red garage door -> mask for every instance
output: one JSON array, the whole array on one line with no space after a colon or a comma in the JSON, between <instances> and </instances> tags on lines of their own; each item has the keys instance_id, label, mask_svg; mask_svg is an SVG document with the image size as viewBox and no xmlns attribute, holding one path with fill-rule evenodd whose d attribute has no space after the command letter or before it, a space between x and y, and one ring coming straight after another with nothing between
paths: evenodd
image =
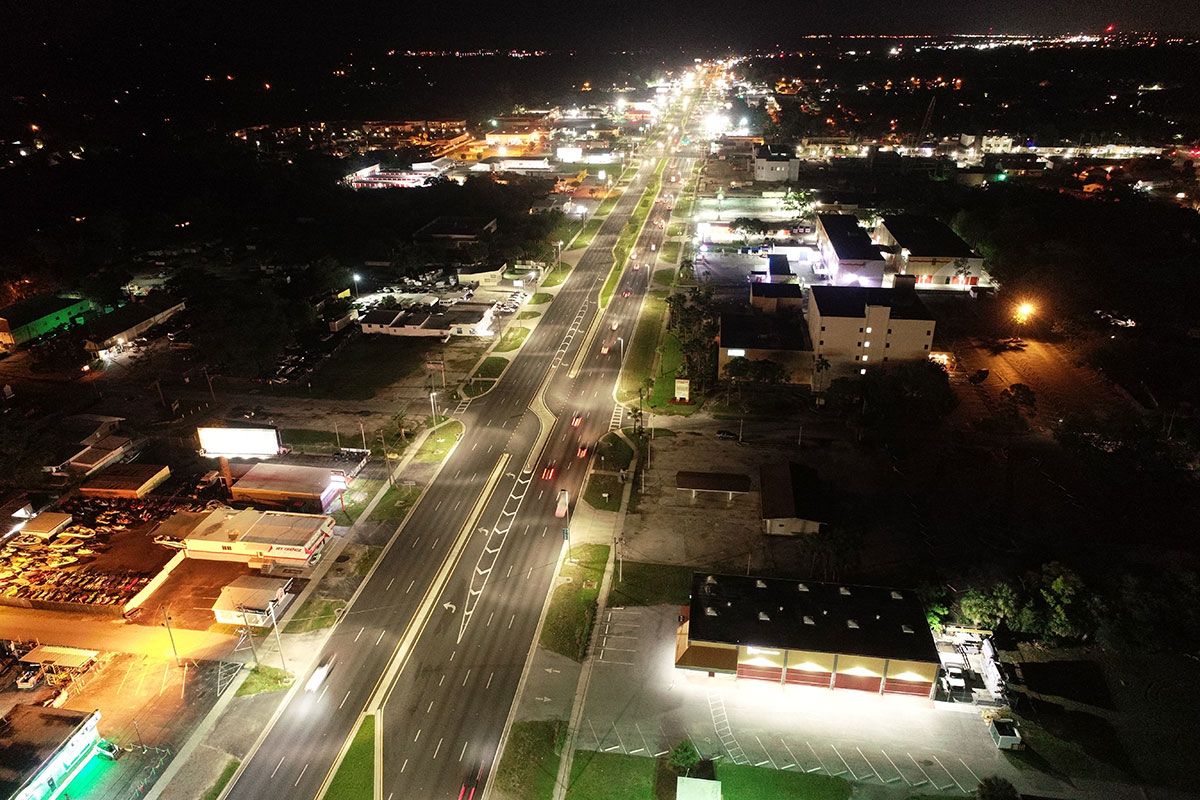
<instances>
[{"instance_id":1,"label":"red garage door","mask_svg":"<svg viewBox=\"0 0 1200 800\"><path fill-rule=\"evenodd\" d=\"M824 672L789 669L786 675L786 682L789 684L815 686L825 688L829 688L831 680L831 673Z\"/></svg>"},{"instance_id":2,"label":"red garage door","mask_svg":"<svg viewBox=\"0 0 1200 800\"><path fill-rule=\"evenodd\" d=\"M929 697L931 692L932 686L931 682L915 681L906 681L894 679L889 679L884 682L883 694L920 696L918 697Z\"/></svg>"},{"instance_id":3,"label":"red garage door","mask_svg":"<svg viewBox=\"0 0 1200 800\"><path fill-rule=\"evenodd\" d=\"M848 674L836 674L834 688L843 689L849 689L873 692L878 693L882 679L878 677L850 675Z\"/></svg>"},{"instance_id":4,"label":"red garage door","mask_svg":"<svg viewBox=\"0 0 1200 800\"><path fill-rule=\"evenodd\" d=\"M738 665L737 672L737 677L758 680L772 681L778 683L782 681L782 668L745 665Z\"/></svg>"}]
</instances>

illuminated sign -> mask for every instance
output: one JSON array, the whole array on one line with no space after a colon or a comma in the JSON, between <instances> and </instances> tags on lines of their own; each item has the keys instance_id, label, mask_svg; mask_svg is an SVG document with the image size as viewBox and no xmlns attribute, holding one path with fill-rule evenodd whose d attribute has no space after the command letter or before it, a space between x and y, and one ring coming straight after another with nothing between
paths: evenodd
<instances>
[{"instance_id":1,"label":"illuminated sign","mask_svg":"<svg viewBox=\"0 0 1200 800\"><path fill-rule=\"evenodd\" d=\"M275 427L263 428L196 428L202 454L211 457L223 456L232 457L272 457L278 455L281 449L279 434Z\"/></svg>"}]
</instances>

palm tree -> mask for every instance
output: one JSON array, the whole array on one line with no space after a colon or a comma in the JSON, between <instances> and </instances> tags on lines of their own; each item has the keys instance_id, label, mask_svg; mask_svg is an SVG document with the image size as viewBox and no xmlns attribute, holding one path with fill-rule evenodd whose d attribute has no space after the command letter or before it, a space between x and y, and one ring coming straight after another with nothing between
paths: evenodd
<instances>
[{"instance_id":1,"label":"palm tree","mask_svg":"<svg viewBox=\"0 0 1200 800\"><path fill-rule=\"evenodd\" d=\"M814 365L814 371L818 379L825 373L831 369L831 362L821 354L817 354ZM819 380L814 382L819 385L816 388L819 393L824 389L820 386L823 382Z\"/></svg>"},{"instance_id":2,"label":"palm tree","mask_svg":"<svg viewBox=\"0 0 1200 800\"><path fill-rule=\"evenodd\" d=\"M989 776L982 779L978 785L975 794L976 800L1020 800L1021 795L1009 781L998 776Z\"/></svg>"}]
</instances>

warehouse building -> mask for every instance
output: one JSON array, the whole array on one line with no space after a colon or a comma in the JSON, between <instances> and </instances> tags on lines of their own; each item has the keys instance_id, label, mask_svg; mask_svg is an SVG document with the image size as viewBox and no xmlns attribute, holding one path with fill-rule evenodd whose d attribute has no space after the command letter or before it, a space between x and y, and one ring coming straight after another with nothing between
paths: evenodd
<instances>
[{"instance_id":1,"label":"warehouse building","mask_svg":"<svg viewBox=\"0 0 1200 800\"><path fill-rule=\"evenodd\" d=\"M156 293L148 296L144 301L127 305L99 318L88 324L84 345L88 351L97 355L102 355L133 341L137 337L186 308L184 302Z\"/></svg>"},{"instance_id":2,"label":"warehouse building","mask_svg":"<svg viewBox=\"0 0 1200 800\"><path fill-rule=\"evenodd\" d=\"M98 738L97 727L100 711L87 712L22 704L11 708L0 727L0 795L11 800L40 800L57 796L93 755Z\"/></svg>"},{"instance_id":3,"label":"warehouse building","mask_svg":"<svg viewBox=\"0 0 1200 800\"><path fill-rule=\"evenodd\" d=\"M50 296L40 296L24 299L0 309L0 347L11 349L19 345L73 323L80 324L83 320L82 316L93 308L87 299Z\"/></svg>"},{"instance_id":4,"label":"warehouse building","mask_svg":"<svg viewBox=\"0 0 1200 800\"><path fill-rule=\"evenodd\" d=\"M255 464L232 485L231 492L232 500L236 502L249 503L265 507L312 513L321 513L328 509L346 488L345 472L338 474L328 468L260 462Z\"/></svg>"},{"instance_id":5,"label":"warehouse building","mask_svg":"<svg viewBox=\"0 0 1200 800\"><path fill-rule=\"evenodd\" d=\"M314 563L332 534L333 518L323 515L299 514L249 509L240 510L221 507L205 513L180 512L157 529L159 535L182 539L184 555L191 558L245 563L253 568L264 568L275 564L301 567Z\"/></svg>"},{"instance_id":6,"label":"warehouse building","mask_svg":"<svg viewBox=\"0 0 1200 800\"><path fill-rule=\"evenodd\" d=\"M743 576L694 574L690 606L684 607L676 639L675 666L681 669L784 684L932 698L940 661L922 606L914 591L889 588Z\"/></svg>"},{"instance_id":7,"label":"warehouse building","mask_svg":"<svg viewBox=\"0 0 1200 800\"><path fill-rule=\"evenodd\" d=\"M114 464L95 475L82 484L79 491L81 495L92 497L138 499L146 496L170 477L170 468L165 465L133 463L129 464Z\"/></svg>"}]
</instances>

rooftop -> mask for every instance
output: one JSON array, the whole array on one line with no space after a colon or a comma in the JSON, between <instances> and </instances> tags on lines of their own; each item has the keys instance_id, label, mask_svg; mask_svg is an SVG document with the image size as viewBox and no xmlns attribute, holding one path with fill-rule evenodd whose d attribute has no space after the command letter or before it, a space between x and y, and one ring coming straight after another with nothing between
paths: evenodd
<instances>
[{"instance_id":1,"label":"rooftop","mask_svg":"<svg viewBox=\"0 0 1200 800\"><path fill-rule=\"evenodd\" d=\"M856 217L848 214L817 214L817 219L833 247L839 259L850 260L880 260L879 250L871 241L865 229L860 226Z\"/></svg>"},{"instance_id":2,"label":"rooftop","mask_svg":"<svg viewBox=\"0 0 1200 800\"><path fill-rule=\"evenodd\" d=\"M278 512L265 512L253 509L239 510L221 507L203 515L202 522L185 535L187 539L221 542L239 541L282 546L305 546L325 527L330 518L323 515L301 514Z\"/></svg>"},{"instance_id":3,"label":"rooftop","mask_svg":"<svg viewBox=\"0 0 1200 800\"><path fill-rule=\"evenodd\" d=\"M0 309L0 319L7 321L10 331L67 308L84 301L77 298L66 298L49 295L44 295L21 300Z\"/></svg>"},{"instance_id":4,"label":"rooftop","mask_svg":"<svg viewBox=\"0 0 1200 800\"><path fill-rule=\"evenodd\" d=\"M923 257L930 256L954 258L967 258L978 257L971 249L949 226L932 216L908 214L901 214L883 218L883 224L895 239L901 248L907 249L912 256Z\"/></svg>"},{"instance_id":5,"label":"rooftop","mask_svg":"<svg viewBox=\"0 0 1200 800\"><path fill-rule=\"evenodd\" d=\"M38 773L73 735L97 713L58 708L27 705L16 705L5 718L6 725L0 726L0 796L9 797L15 795L31 777Z\"/></svg>"},{"instance_id":6,"label":"rooftop","mask_svg":"<svg viewBox=\"0 0 1200 800\"><path fill-rule=\"evenodd\" d=\"M792 272L788 262L787 256L782 254L772 254L768 256L768 270L771 275L791 275Z\"/></svg>"},{"instance_id":7,"label":"rooftop","mask_svg":"<svg viewBox=\"0 0 1200 800\"><path fill-rule=\"evenodd\" d=\"M751 488L751 481L748 475L737 473L682 471L678 471L676 477L676 488L682 490L739 493L748 493Z\"/></svg>"},{"instance_id":8,"label":"rooftop","mask_svg":"<svg viewBox=\"0 0 1200 800\"><path fill-rule=\"evenodd\" d=\"M914 591L882 587L702 573L694 573L690 609L689 640L935 663L940 661L920 600Z\"/></svg>"},{"instance_id":9,"label":"rooftop","mask_svg":"<svg viewBox=\"0 0 1200 800\"><path fill-rule=\"evenodd\" d=\"M158 479L161 475L165 478L169 473L169 467L164 465L137 463L114 464L86 480L81 488L95 490L136 490Z\"/></svg>"},{"instance_id":10,"label":"rooftop","mask_svg":"<svg viewBox=\"0 0 1200 800\"><path fill-rule=\"evenodd\" d=\"M719 340L721 348L780 350L805 350L807 345L805 331L799 326L773 315L761 316L738 314L721 314Z\"/></svg>"},{"instance_id":11,"label":"rooftop","mask_svg":"<svg viewBox=\"0 0 1200 800\"><path fill-rule=\"evenodd\" d=\"M232 610L244 608L250 611L264 611L268 609L272 601L276 600L289 586L291 580L248 575L241 576L221 588L220 594L212 609L217 610Z\"/></svg>"},{"instance_id":12,"label":"rooftop","mask_svg":"<svg viewBox=\"0 0 1200 800\"><path fill-rule=\"evenodd\" d=\"M478 237L488 232L496 230L496 219L483 217L449 216L439 216L416 231L413 237Z\"/></svg>"},{"instance_id":13,"label":"rooftop","mask_svg":"<svg viewBox=\"0 0 1200 800\"><path fill-rule=\"evenodd\" d=\"M401 312L400 308L378 308L369 311L358 319L361 325L390 325Z\"/></svg>"},{"instance_id":14,"label":"rooftop","mask_svg":"<svg viewBox=\"0 0 1200 800\"><path fill-rule=\"evenodd\" d=\"M801 285L797 283L777 283L751 282L751 296L766 298L802 298L804 293Z\"/></svg>"},{"instance_id":15,"label":"rooftop","mask_svg":"<svg viewBox=\"0 0 1200 800\"><path fill-rule=\"evenodd\" d=\"M316 497L322 495L332 481L332 474L329 468L301 466L286 464L260 462L253 465L234 485L235 491L252 491L311 495Z\"/></svg>"},{"instance_id":16,"label":"rooftop","mask_svg":"<svg viewBox=\"0 0 1200 800\"><path fill-rule=\"evenodd\" d=\"M144 301L131 303L93 320L86 325L86 338L90 341L99 343L121 335L127 331L172 308L183 306L183 301L160 294L150 294Z\"/></svg>"},{"instance_id":17,"label":"rooftop","mask_svg":"<svg viewBox=\"0 0 1200 800\"><path fill-rule=\"evenodd\" d=\"M796 158L794 149L779 145L774 145L764 144L757 148L755 155L757 159L772 161L786 161Z\"/></svg>"},{"instance_id":18,"label":"rooftop","mask_svg":"<svg viewBox=\"0 0 1200 800\"><path fill-rule=\"evenodd\" d=\"M832 503L827 489L823 488L816 470L794 463L782 464L765 464L760 467L761 509L763 519L804 519L816 522L826 522L831 519Z\"/></svg>"},{"instance_id":19,"label":"rooftop","mask_svg":"<svg viewBox=\"0 0 1200 800\"><path fill-rule=\"evenodd\" d=\"M905 288L834 287L813 286L810 309L815 308L822 317L836 317L864 318L867 306L890 306L892 319L935 320L915 291Z\"/></svg>"}]
</instances>

